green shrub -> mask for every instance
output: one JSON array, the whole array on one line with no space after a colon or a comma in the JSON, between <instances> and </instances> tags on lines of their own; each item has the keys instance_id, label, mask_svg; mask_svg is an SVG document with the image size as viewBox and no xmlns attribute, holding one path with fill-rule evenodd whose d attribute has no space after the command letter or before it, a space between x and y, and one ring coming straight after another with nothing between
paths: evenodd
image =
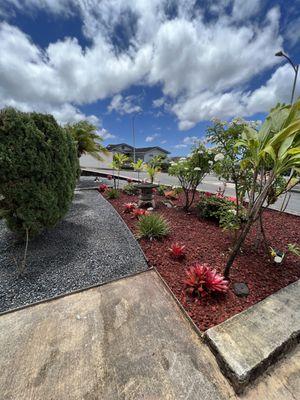
<instances>
[{"instance_id":1,"label":"green shrub","mask_svg":"<svg viewBox=\"0 0 300 400\"><path fill-rule=\"evenodd\" d=\"M40 232L45 228L53 227L67 212L72 200L77 179L80 173L76 145L72 137L66 133L64 129L60 127L52 116L35 113L25 113L17 111L11 108L0 110L0 214L5 218L8 228L23 236L28 235L32 236Z\"/></svg>"},{"instance_id":2,"label":"green shrub","mask_svg":"<svg viewBox=\"0 0 300 400\"><path fill-rule=\"evenodd\" d=\"M108 198L111 199L117 199L119 197L119 193L117 189L112 188L108 190L107 191L106 193Z\"/></svg>"},{"instance_id":3,"label":"green shrub","mask_svg":"<svg viewBox=\"0 0 300 400\"><path fill-rule=\"evenodd\" d=\"M151 240L154 239L160 239L163 237L168 235L170 231L170 228L168 223L163 217L158 214L150 213L152 214L145 215L140 217L137 226L138 232L138 236L147 238Z\"/></svg>"},{"instance_id":4,"label":"green shrub","mask_svg":"<svg viewBox=\"0 0 300 400\"><path fill-rule=\"evenodd\" d=\"M136 184L129 183L127 184L123 187L123 192L129 195L137 195L139 191L139 189L134 185Z\"/></svg>"},{"instance_id":5,"label":"green shrub","mask_svg":"<svg viewBox=\"0 0 300 400\"><path fill-rule=\"evenodd\" d=\"M219 197L205 193L200 195L200 199L196 206L197 214L199 218L204 218L211 219L219 221L222 212L223 212L233 205L223 197Z\"/></svg>"},{"instance_id":6,"label":"green shrub","mask_svg":"<svg viewBox=\"0 0 300 400\"><path fill-rule=\"evenodd\" d=\"M164 192L168 189L168 186L164 185L160 185L155 189L157 190L157 194L161 196L164 196Z\"/></svg>"}]
</instances>

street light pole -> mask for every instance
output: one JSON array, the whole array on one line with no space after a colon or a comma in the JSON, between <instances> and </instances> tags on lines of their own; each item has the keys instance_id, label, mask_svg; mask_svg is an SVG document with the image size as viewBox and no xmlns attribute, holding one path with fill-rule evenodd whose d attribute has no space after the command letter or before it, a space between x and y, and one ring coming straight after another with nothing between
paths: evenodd
<instances>
[{"instance_id":1,"label":"street light pole","mask_svg":"<svg viewBox=\"0 0 300 400\"><path fill-rule=\"evenodd\" d=\"M293 63L291 59L285 54L281 51L280 51L276 53L275 56L282 57L286 58L292 67L295 73L293 85L291 99L291 104L293 104L294 96L296 85L298 73L299 67L299 65Z\"/></svg>"},{"instance_id":2,"label":"street light pole","mask_svg":"<svg viewBox=\"0 0 300 400\"><path fill-rule=\"evenodd\" d=\"M133 147L133 161L135 164L136 160L136 155L135 138L135 128L134 124L136 115L133 115L132 118L132 131Z\"/></svg>"}]
</instances>

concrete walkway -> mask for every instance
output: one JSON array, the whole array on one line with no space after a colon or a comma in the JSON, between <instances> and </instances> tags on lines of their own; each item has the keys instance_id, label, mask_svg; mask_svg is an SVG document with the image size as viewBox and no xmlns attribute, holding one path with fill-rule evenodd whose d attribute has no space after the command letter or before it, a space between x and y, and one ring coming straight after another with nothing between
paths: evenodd
<instances>
[{"instance_id":1,"label":"concrete walkway","mask_svg":"<svg viewBox=\"0 0 300 400\"><path fill-rule=\"evenodd\" d=\"M1 400L150 400L229 400L296 400L300 394L300 377L299 370L300 350L296 350L272 369L272 374L262 376L255 386L250 386L242 397L237 396L219 369L216 361L209 349L202 341L154 270L150 270L140 274L77 293L0 316L0 396Z\"/></svg>"},{"instance_id":2,"label":"concrete walkway","mask_svg":"<svg viewBox=\"0 0 300 400\"><path fill-rule=\"evenodd\" d=\"M197 400L210 400L228 399L234 393L219 370L213 356L206 345L202 343L155 272L152 270L138 275L1 316L0 321L0 380L1 400L52 400L56 399L89 400L142 400L178 400L182 399Z\"/></svg>"}]
</instances>

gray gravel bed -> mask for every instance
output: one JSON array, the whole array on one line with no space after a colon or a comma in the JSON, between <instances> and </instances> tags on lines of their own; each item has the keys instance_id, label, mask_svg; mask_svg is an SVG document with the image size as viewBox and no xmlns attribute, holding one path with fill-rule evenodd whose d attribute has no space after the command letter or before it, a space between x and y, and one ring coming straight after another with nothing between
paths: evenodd
<instances>
[{"instance_id":1,"label":"gray gravel bed","mask_svg":"<svg viewBox=\"0 0 300 400\"><path fill-rule=\"evenodd\" d=\"M40 235L30 241L28 249L27 270L25 277L18 277L15 263L13 259L21 260L24 252L24 244L18 244L15 237L6 227L3 221L0 221L0 312L53 297L93 285L103 283L148 269L142 250L130 231L112 206L95 190L75 191L75 196L71 207L66 217L55 228L45 231Z\"/></svg>"}]
</instances>

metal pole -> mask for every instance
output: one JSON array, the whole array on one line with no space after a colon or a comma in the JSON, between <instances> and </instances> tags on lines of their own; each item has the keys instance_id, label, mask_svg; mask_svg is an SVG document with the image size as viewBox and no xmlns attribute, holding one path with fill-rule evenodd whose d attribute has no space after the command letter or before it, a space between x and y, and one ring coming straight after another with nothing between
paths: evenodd
<instances>
[{"instance_id":1,"label":"metal pole","mask_svg":"<svg viewBox=\"0 0 300 400\"><path fill-rule=\"evenodd\" d=\"M295 90L296 86L297 78L299 67L299 65L296 65L294 69L295 70L295 74L293 86L291 100L291 104L293 104Z\"/></svg>"},{"instance_id":2,"label":"metal pole","mask_svg":"<svg viewBox=\"0 0 300 400\"><path fill-rule=\"evenodd\" d=\"M134 128L135 114L132 118L132 129L133 145L133 161L135 164L136 160L136 155L135 140L135 130Z\"/></svg>"}]
</instances>

